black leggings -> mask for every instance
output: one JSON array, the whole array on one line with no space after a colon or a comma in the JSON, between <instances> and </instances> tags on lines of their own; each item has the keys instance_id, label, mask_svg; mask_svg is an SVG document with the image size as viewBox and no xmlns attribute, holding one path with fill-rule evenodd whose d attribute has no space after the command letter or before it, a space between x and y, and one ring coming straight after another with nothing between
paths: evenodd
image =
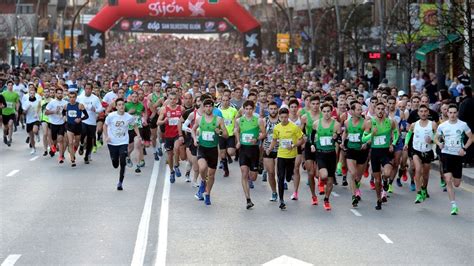
<instances>
[{"instance_id":1,"label":"black leggings","mask_svg":"<svg viewBox=\"0 0 474 266\"><path fill-rule=\"evenodd\" d=\"M279 197L280 201L283 201L284 195L284 181L290 182L292 178L294 172L295 162L295 158L288 159L286 158L277 158L277 167L278 183L278 187Z\"/></svg>"},{"instance_id":2,"label":"black leggings","mask_svg":"<svg viewBox=\"0 0 474 266\"><path fill-rule=\"evenodd\" d=\"M120 165L120 172L119 181L123 183L126 164L126 158L128 155L128 144L120 145L117 146L108 144L108 146L113 167L117 169Z\"/></svg>"},{"instance_id":3,"label":"black leggings","mask_svg":"<svg viewBox=\"0 0 474 266\"><path fill-rule=\"evenodd\" d=\"M87 136L86 149L85 158L90 155L92 150L93 142L95 140L96 126L97 125L90 125L83 123L82 124L82 128L81 137L81 141L80 139L81 144L84 144L84 140Z\"/></svg>"}]
</instances>

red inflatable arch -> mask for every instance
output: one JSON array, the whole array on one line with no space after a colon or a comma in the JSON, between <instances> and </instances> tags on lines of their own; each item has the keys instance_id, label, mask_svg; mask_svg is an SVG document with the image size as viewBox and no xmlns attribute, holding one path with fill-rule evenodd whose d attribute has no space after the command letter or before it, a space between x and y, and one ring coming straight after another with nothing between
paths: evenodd
<instances>
[{"instance_id":1,"label":"red inflatable arch","mask_svg":"<svg viewBox=\"0 0 474 266\"><path fill-rule=\"evenodd\" d=\"M105 5L95 17L89 22L87 31L88 49L90 58L105 57L105 42L104 33L112 27L118 20L129 17L138 18L204 18L225 18L237 28L240 32L244 34L244 55L257 58L261 57L261 42L260 23L244 8L239 4L237 0L115 0L116 5Z\"/></svg>"}]
</instances>

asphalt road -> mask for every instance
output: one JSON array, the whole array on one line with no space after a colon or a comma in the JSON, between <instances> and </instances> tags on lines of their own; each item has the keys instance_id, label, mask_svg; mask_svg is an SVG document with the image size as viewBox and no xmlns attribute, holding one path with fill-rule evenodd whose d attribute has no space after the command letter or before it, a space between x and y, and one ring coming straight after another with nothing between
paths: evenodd
<instances>
[{"instance_id":1,"label":"asphalt road","mask_svg":"<svg viewBox=\"0 0 474 266\"><path fill-rule=\"evenodd\" d=\"M194 198L195 189L181 177L173 184L169 184L163 159L155 163L149 154L146 159L146 165L141 174L135 174L132 169L127 169L123 192L115 191L118 170L113 169L105 146L92 156L93 162L85 166L81 158L76 169L71 168L68 160L64 165L58 165L57 158L43 157L40 151L32 157L25 141L26 134L22 131L15 133L12 147L0 144L0 261L2 265L99 264L125 265L130 264L163 265L202 264L263 264L280 257L275 263L296 264L291 258L313 264L471 264L474 259L474 196L474 187L466 185L456 190L457 202L460 208L460 216L449 216L450 206L447 194L439 189L439 174L433 171L429 190L431 198L421 204L414 205L415 194L407 187L397 188L381 212L375 210L375 193L368 188L368 180L364 178L362 200L355 212L351 207L349 188L337 186L331 201L333 210L328 212L320 206L311 206L308 187L302 181L299 201L291 201L292 183L287 194L287 211L280 211L277 203L268 201L271 193L267 183L262 182L260 176L251 193L255 207L251 210L245 210L245 200L240 183L240 171L236 162L231 165L231 176L223 179L222 170L218 172L212 196L212 206L206 206Z\"/></svg>"}]
</instances>

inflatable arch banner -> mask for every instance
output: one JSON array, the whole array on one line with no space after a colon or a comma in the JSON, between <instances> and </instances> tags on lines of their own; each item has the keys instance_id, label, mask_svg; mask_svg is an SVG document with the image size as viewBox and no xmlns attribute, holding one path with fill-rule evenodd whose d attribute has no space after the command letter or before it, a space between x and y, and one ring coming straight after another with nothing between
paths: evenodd
<instances>
[{"instance_id":1,"label":"inflatable arch banner","mask_svg":"<svg viewBox=\"0 0 474 266\"><path fill-rule=\"evenodd\" d=\"M225 18L239 30L244 35L243 42L243 50L244 56L255 58L261 58L262 51L260 23L243 7L239 4L237 0L114 0L115 5L105 5L87 26L87 43L88 53L91 59L101 58L105 57L105 32L112 28L116 22L124 18L142 18L146 19L175 18L183 19L188 18Z\"/></svg>"}]
</instances>

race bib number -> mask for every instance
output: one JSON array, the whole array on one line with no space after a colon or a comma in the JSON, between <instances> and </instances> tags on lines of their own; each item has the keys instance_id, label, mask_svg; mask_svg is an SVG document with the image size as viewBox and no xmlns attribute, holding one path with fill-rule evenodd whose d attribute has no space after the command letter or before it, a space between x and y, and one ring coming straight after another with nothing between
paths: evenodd
<instances>
[{"instance_id":1,"label":"race bib number","mask_svg":"<svg viewBox=\"0 0 474 266\"><path fill-rule=\"evenodd\" d=\"M251 143L253 139L253 134L243 133L242 135L242 139L244 143Z\"/></svg>"},{"instance_id":2,"label":"race bib number","mask_svg":"<svg viewBox=\"0 0 474 266\"><path fill-rule=\"evenodd\" d=\"M14 103L10 102L5 103L7 104L7 108L14 108Z\"/></svg>"},{"instance_id":3,"label":"race bib number","mask_svg":"<svg viewBox=\"0 0 474 266\"><path fill-rule=\"evenodd\" d=\"M75 118L76 116L77 118L77 111L75 110L69 110L68 112L68 116L71 117Z\"/></svg>"},{"instance_id":4,"label":"race bib number","mask_svg":"<svg viewBox=\"0 0 474 266\"><path fill-rule=\"evenodd\" d=\"M320 137L320 145L323 146L329 146L333 144L332 141L332 137L326 136L322 137Z\"/></svg>"},{"instance_id":5,"label":"race bib number","mask_svg":"<svg viewBox=\"0 0 474 266\"><path fill-rule=\"evenodd\" d=\"M448 150L456 152L461 148L461 143L460 139L455 136L445 137L445 146L446 146Z\"/></svg>"},{"instance_id":6,"label":"race bib number","mask_svg":"<svg viewBox=\"0 0 474 266\"><path fill-rule=\"evenodd\" d=\"M174 126L178 125L179 119L180 118L176 118L176 117L174 118L169 118L168 121L169 126Z\"/></svg>"},{"instance_id":7,"label":"race bib number","mask_svg":"<svg viewBox=\"0 0 474 266\"><path fill-rule=\"evenodd\" d=\"M206 141L214 141L214 138L215 132L209 131L203 131L202 134L202 139Z\"/></svg>"},{"instance_id":8,"label":"race bib number","mask_svg":"<svg viewBox=\"0 0 474 266\"><path fill-rule=\"evenodd\" d=\"M360 134L358 133L349 133L348 136L349 141L352 142L360 142Z\"/></svg>"},{"instance_id":9,"label":"race bib number","mask_svg":"<svg viewBox=\"0 0 474 266\"><path fill-rule=\"evenodd\" d=\"M292 144L292 140L290 139L282 139L280 142L280 144L282 148L287 148L285 149L291 148Z\"/></svg>"},{"instance_id":10,"label":"race bib number","mask_svg":"<svg viewBox=\"0 0 474 266\"><path fill-rule=\"evenodd\" d=\"M225 126L230 126L232 124L232 120L228 119L224 119L224 122Z\"/></svg>"},{"instance_id":11,"label":"race bib number","mask_svg":"<svg viewBox=\"0 0 474 266\"><path fill-rule=\"evenodd\" d=\"M119 129L115 130L113 133L114 137L119 138L124 137L126 133L126 131Z\"/></svg>"},{"instance_id":12,"label":"race bib number","mask_svg":"<svg viewBox=\"0 0 474 266\"><path fill-rule=\"evenodd\" d=\"M137 127L141 128L142 126L142 120L141 116L137 116L139 117L136 117L136 121Z\"/></svg>"},{"instance_id":13,"label":"race bib number","mask_svg":"<svg viewBox=\"0 0 474 266\"><path fill-rule=\"evenodd\" d=\"M374 145L385 145L386 143L386 136L378 136L374 137Z\"/></svg>"}]
</instances>

